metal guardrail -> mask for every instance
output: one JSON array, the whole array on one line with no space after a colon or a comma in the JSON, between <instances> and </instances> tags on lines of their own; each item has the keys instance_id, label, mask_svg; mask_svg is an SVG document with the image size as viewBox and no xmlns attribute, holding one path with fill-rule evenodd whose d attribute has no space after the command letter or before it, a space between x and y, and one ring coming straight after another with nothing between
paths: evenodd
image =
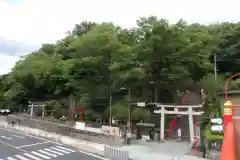
<instances>
[{"instance_id":1,"label":"metal guardrail","mask_svg":"<svg viewBox=\"0 0 240 160\"><path fill-rule=\"evenodd\" d=\"M209 139L208 144L208 148L209 150L213 150L220 151L222 147L223 143L223 141L221 140L212 140L210 141Z\"/></svg>"},{"instance_id":2,"label":"metal guardrail","mask_svg":"<svg viewBox=\"0 0 240 160\"><path fill-rule=\"evenodd\" d=\"M114 160L129 160L129 152L127 151L123 151L119 149L108 146L104 146L104 157L106 158L110 158Z\"/></svg>"}]
</instances>

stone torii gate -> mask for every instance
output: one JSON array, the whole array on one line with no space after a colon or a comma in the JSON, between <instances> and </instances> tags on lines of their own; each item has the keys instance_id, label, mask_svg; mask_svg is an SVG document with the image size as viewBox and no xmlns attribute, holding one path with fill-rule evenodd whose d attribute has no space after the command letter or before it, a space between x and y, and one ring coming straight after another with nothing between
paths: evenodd
<instances>
[{"instance_id":1,"label":"stone torii gate","mask_svg":"<svg viewBox=\"0 0 240 160\"><path fill-rule=\"evenodd\" d=\"M45 111L45 106L47 105L42 102L33 102L29 101L28 110L30 111L29 115L30 113L30 117L33 117L35 113L34 114L35 110L33 109L40 107L40 108L42 112L42 119L44 119Z\"/></svg>"},{"instance_id":2,"label":"stone torii gate","mask_svg":"<svg viewBox=\"0 0 240 160\"><path fill-rule=\"evenodd\" d=\"M194 144L194 125L193 116L201 115L205 112L201 111L193 111L195 110L193 109L198 110L203 107L201 106L203 105L166 105L158 103L155 103L156 107L160 109L158 109L154 110L154 113L161 114L160 123L160 140L163 141L164 141L165 118L165 114L169 114L174 115L172 114L179 115L188 115L189 123L190 142L190 144ZM183 110L179 111L179 109L180 108Z\"/></svg>"}]
</instances>

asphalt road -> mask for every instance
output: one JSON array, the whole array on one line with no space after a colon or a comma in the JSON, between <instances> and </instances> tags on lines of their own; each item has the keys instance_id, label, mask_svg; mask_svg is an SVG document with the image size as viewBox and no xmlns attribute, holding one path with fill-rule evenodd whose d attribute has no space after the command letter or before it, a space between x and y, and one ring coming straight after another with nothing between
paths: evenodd
<instances>
[{"instance_id":1,"label":"asphalt road","mask_svg":"<svg viewBox=\"0 0 240 160\"><path fill-rule=\"evenodd\" d=\"M95 156L91 154L84 153L77 150L68 146L67 146L36 137L31 136L27 135L14 131L1 128L0 129L0 160L100 160L100 157Z\"/></svg>"}]
</instances>

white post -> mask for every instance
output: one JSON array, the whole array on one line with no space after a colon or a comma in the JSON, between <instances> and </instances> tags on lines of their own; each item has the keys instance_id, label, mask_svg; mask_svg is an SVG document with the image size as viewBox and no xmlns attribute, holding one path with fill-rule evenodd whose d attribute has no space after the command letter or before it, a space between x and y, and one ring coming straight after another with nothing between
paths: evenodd
<instances>
[{"instance_id":1,"label":"white post","mask_svg":"<svg viewBox=\"0 0 240 160\"><path fill-rule=\"evenodd\" d=\"M160 128L160 140L163 141L164 141L164 127L165 121L164 123L165 119L165 112L164 114L165 108L161 106L161 112L160 125L161 123Z\"/></svg>"},{"instance_id":2,"label":"white post","mask_svg":"<svg viewBox=\"0 0 240 160\"><path fill-rule=\"evenodd\" d=\"M178 128L177 133L178 138L180 141L182 136L182 132L181 128Z\"/></svg>"},{"instance_id":3,"label":"white post","mask_svg":"<svg viewBox=\"0 0 240 160\"><path fill-rule=\"evenodd\" d=\"M42 109L42 119L44 119L45 113L45 105L41 105Z\"/></svg>"},{"instance_id":4,"label":"white post","mask_svg":"<svg viewBox=\"0 0 240 160\"><path fill-rule=\"evenodd\" d=\"M194 142L194 124L193 126L194 122L193 124L193 118L192 111L193 113L192 108L193 107L189 107L188 109L189 113L189 126L190 140L190 142L191 146Z\"/></svg>"},{"instance_id":5,"label":"white post","mask_svg":"<svg viewBox=\"0 0 240 160\"><path fill-rule=\"evenodd\" d=\"M33 103L30 107L30 117L33 117L33 109L34 105Z\"/></svg>"}]
</instances>

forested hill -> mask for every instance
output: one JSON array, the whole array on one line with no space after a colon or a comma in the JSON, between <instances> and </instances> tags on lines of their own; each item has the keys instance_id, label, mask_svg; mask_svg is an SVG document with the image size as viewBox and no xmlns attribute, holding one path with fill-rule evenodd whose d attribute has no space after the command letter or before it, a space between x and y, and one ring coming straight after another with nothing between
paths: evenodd
<instances>
[{"instance_id":1,"label":"forested hill","mask_svg":"<svg viewBox=\"0 0 240 160\"><path fill-rule=\"evenodd\" d=\"M49 104L47 110L56 112L56 115L67 114L68 106L68 96L73 92L76 96L77 106L84 106L87 114L94 119L102 117L108 118L109 112L108 110L110 90L112 94L113 116L119 119L126 119L128 110L127 107L128 89L130 89L131 101L177 102L181 94L187 88L198 90L202 88L210 92L214 92L220 88L222 81L228 76L240 71L240 23L221 23L212 25L188 24L182 19L175 24L170 24L166 19L159 19L152 16L147 18L142 18L136 21L138 27L126 29L120 27L116 24L106 23L99 24L92 22L84 22L77 24L73 30L68 32L65 38L60 40L54 44L45 44L38 50L21 58L15 65L10 73L1 77L0 98L0 107L21 110L26 107L29 100L34 101L45 101ZM134 120L147 119L150 111L135 108L131 115ZM217 55L217 64L219 80L216 85L213 74L213 54ZM238 89L239 83L236 82L234 86Z\"/></svg>"}]
</instances>

